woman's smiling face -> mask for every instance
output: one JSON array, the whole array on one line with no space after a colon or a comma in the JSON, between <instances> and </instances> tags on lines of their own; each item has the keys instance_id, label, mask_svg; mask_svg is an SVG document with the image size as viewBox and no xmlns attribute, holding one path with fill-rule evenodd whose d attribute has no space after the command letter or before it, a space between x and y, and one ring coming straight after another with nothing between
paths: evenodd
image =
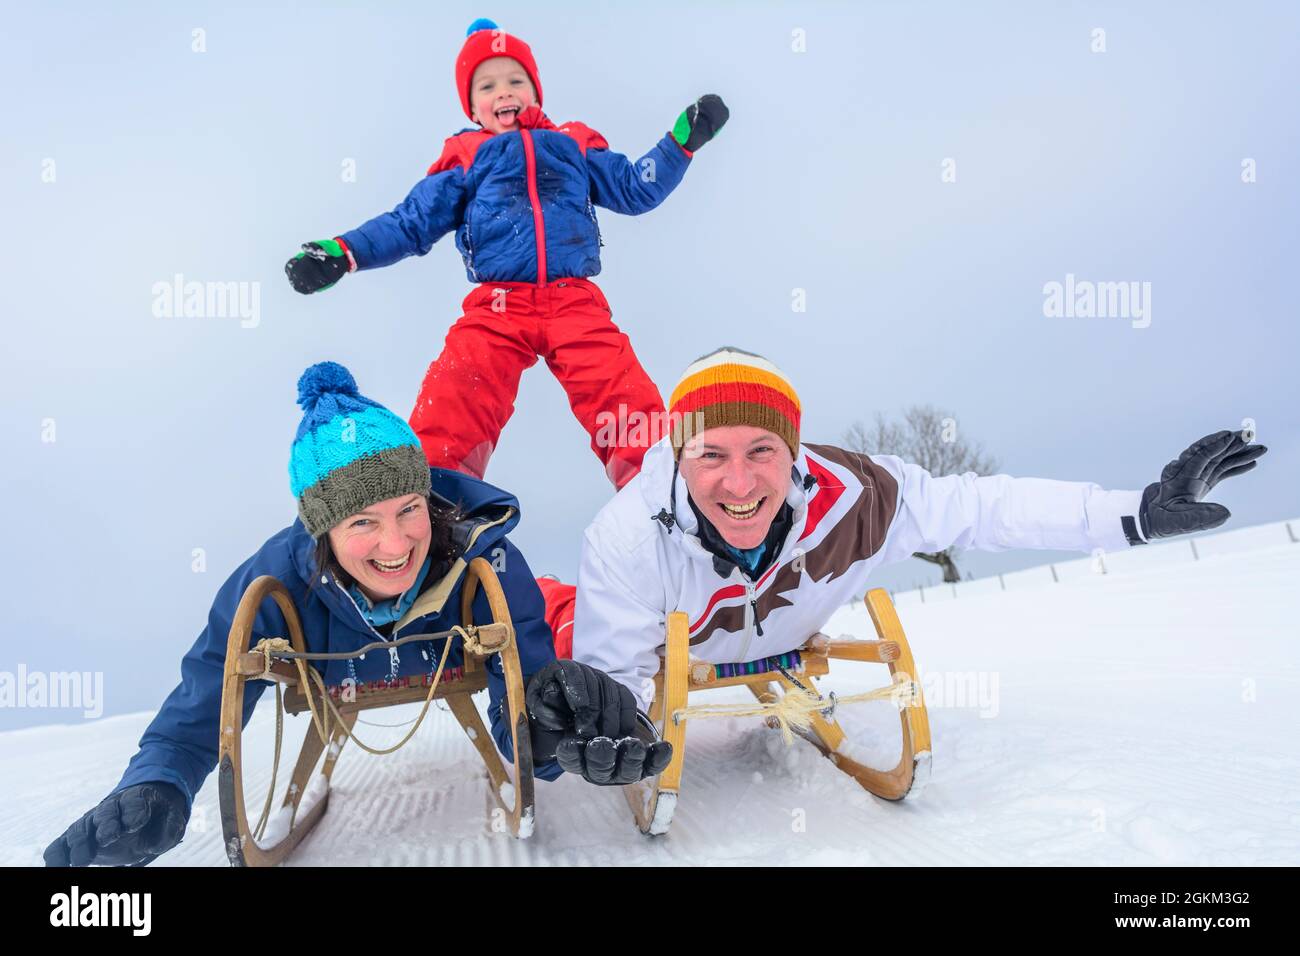
<instances>
[{"instance_id":1,"label":"woman's smiling face","mask_svg":"<svg viewBox=\"0 0 1300 956\"><path fill-rule=\"evenodd\" d=\"M342 521L327 533L336 560L373 602L399 596L410 588L431 547L432 533L427 500L421 495L411 494L381 501Z\"/></svg>"}]
</instances>

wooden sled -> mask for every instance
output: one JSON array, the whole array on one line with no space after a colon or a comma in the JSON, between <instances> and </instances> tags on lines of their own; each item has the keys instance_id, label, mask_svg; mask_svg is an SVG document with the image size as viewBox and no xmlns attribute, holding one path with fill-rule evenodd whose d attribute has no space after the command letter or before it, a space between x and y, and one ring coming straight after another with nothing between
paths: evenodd
<instances>
[{"instance_id":1,"label":"wooden sled","mask_svg":"<svg viewBox=\"0 0 1300 956\"><path fill-rule=\"evenodd\" d=\"M322 818L328 806L329 782L341 749L361 711L427 700L429 684L387 687L325 700L314 678L304 686L294 660L283 652L270 652L274 661L268 671L266 654L250 650L251 631L260 605L269 597L277 603L287 623L291 650L309 660L352 655L306 655L300 619L287 589L272 575L253 580L242 597L229 633L222 696L218 767L221 820L227 856L233 866L272 866L281 863ZM511 834L524 839L532 833L534 810L533 765L522 674L509 609L497 576L486 559L476 558L469 564L462 590L461 617L470 642L448 631L447 640L462 640L464 667L454 680L439 682L432 698L445 700L486 764L495 816L503 816ZM260 827L262 842L255 838L246 813L241 755L242 719L245 684L251 680L269 680L285 687L283 709L294 715L316 706L278 813L268 818L275 782L274 770ZM509 772L471 697L488 686L482 659L498 653L503 667L514 754L513 776ZM480 584L487 595L492 621L484 626L473 624L472 604ZM333 717L326 746L316 714ZM278 765L281 715L278 711L276 759Z\"/></svg>"},{"instance_id":2,"label":"wooden sled","mask_svg":"<svg viewBox=\"0 0 1300 956\"><path fill-rule=\"evenodd\" d=\"M836 641L817 634L799 650L800 661L795 670L778 668L733 676L718 676L713 665L691 660L689 653L689 619L684 612L669 613L663 665L655 681L655 696L650 715L664 739L673 744L673 759L660 777L623 788L638 827L646 834L659 835L668 831L679 794L685 753L686 721L674 718L687 706L689 692L745 685L761 703L772 703L799 684L817 694L815 679L829 674L829 659L839 659L886 664L895 687L899 681L911 682L914 695L899 711L902 742L900 759L892 769L880 770L856 761L840 751L847 737L834 717L813 713L808 730L794 730L869 792L888 801L918 798L930 774L931 761L929 724L913 656L887 590L873 588L864 598L878 635L878 640Z\"/></svg>"}]
</instances>

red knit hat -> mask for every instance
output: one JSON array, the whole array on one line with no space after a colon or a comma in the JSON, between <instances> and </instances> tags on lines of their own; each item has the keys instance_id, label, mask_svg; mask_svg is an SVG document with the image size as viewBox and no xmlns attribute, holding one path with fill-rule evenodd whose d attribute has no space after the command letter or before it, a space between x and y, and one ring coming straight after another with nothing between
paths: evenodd
<instances>
[{"instance_id":1,"label":"red knit hat","mask_svg":"<svg viewBox=\"0 0 1300 956\"><path fill-rule=\"evenodd\" d=\"M801 406L793 386L777 367L762 357L734 348L723 348L700 358L689 366L671 393L669 412L674 452L680 457L683 446L696 436L709 428L737 425L750 425L771 431L785 442L795 457L799 454Z\"/></svg>"},{"instance_id":2,"label":"red knit hat","mask_svg":"<svg viewBox=\"0 0 1300 956\"><path fill-rule=\"evenodd\" d=\"M455 80L465 114L473 121L470 97L470 85L475 69L485 60L499 56L511 57L520 63L534 86L538 106L542 106L542 90L535 61L529 45L521 39L505 33L492 20L481 18L471 24L467 32L467 38L457 58L455 66Z\"/></svg>"}]
</instances>

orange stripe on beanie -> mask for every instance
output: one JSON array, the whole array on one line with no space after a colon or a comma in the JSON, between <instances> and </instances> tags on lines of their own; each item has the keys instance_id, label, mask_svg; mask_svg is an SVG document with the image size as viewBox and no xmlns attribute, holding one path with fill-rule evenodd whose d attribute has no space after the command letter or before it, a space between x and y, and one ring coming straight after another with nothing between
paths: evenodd
<instances>
[{"instance_id":1,"label":"orange stripe on beanie","mask_svg":"<svg viewBox=\"0 0 1300 956\"><path fill-rule=\"evenodd\" d=\"M702 431L716 427L746 425L765 429L779 436L787 445L794 456L798 455L801 407L797 394L787 378L776 366L760 356L734 348L726 347L704 356L690 365L672 391L669 406L674 453L679 456L683 446Z\"/></svg>"}]
</instances>

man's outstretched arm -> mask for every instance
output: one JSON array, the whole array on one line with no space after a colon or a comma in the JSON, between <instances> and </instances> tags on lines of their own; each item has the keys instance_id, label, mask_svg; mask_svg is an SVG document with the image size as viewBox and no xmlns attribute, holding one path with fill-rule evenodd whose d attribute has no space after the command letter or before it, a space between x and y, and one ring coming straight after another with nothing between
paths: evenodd
<instances>
[{"instance_id":1,"label":"man's outstretched arm","mask_svg":"<svg viewBox=\"0 0 1300 956\"><path fill-rule=\"evenodd\" d=\"M1220 480L1251 470L1267 448L1248 443L1240 433L1221 431L1201 438L1165 467L1159 479L1140 491L1108 491L1095 484L1000 475L981 477L972 473L935 478L919 466L889 459L890 470L900 474L900 504L886 543L886 560L900 560L916 552L934 553L949 547L998 551L1015 548L1090 551L1096 549L1117 550L1157 538L1212 529L1226 522L1230 512L1220 504L1201 502Z\"/></svg>"}]
</instances>

